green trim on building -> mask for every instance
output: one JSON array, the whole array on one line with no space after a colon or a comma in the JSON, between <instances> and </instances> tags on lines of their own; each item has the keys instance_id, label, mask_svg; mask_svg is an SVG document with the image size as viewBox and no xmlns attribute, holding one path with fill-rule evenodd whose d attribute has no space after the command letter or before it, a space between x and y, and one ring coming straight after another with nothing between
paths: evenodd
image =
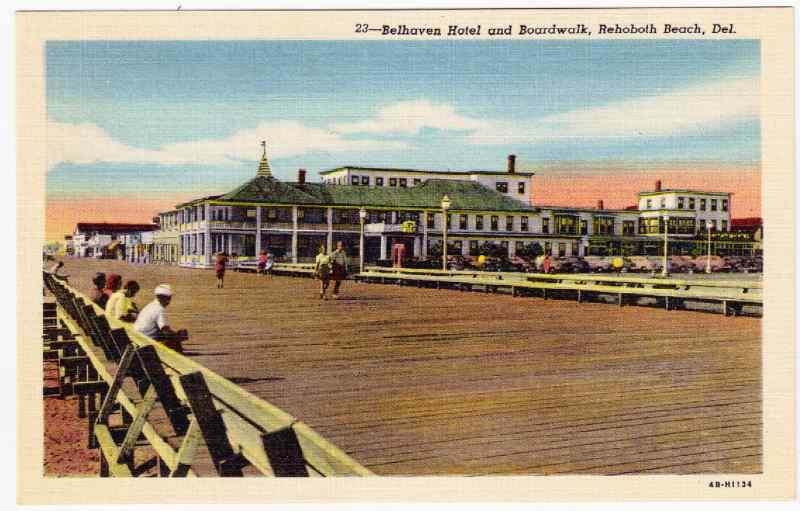
<instances>
[{"instance_id":1,"label":"green trim on building","mask_svg":"<svg viewBox=\"0 0 800 511\"><path fill-rule=\"evenodd\" d=\"M349 166L345 166L319 172L320 176L342 171L369 171L392 172L431 174L471 175L505 175L510 177L517 176L529 177L536 174L533 172L518 172L510 173L506 171L485 171L481 170L469 171L443 171L431 170L373 167Z\"/></svg>"},{"instance_id":2,"label":"green trim on building","mask_svg":"<svg viewBox=\"0 0 800 511\"><path fill-rule=\"evenodd\" d=\"M726 192L720 192L702 191L682 189L667 189L659 191L641 192L639 194L640 197L647 196L652 196L668 194L675 193L680 193L697 195L718 196L727 196L732 195L732 193Z\"/></svg>"}]
</instances>

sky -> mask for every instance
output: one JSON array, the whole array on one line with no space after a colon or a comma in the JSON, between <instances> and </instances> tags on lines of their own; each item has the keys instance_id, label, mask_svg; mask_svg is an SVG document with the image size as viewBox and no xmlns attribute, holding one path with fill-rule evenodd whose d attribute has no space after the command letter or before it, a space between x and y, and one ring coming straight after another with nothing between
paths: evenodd
<instances>
[{"instance_id":1,"label":"sky","mask_svg":"<svg viewBox=\"0 0 800 511\"><path fill-rule=\"evenodd\" d=\"M115 42L51 41L46 45L47 155L47 239L59 239L79 221L145 221L185 199L226 192L254 175L264 139L275 177L294 181L298 168L306 168L314 181L318 171L347 165L454 170L503 170L507 154L517 154L518 169L536 172L533 189L535 204L590 206L604 198L606 207L626 207L661 177L665 187L732 191L733 216L760 216L760 50L758 40L535 41L401 41Z\"/></svg>"}]
</instances>

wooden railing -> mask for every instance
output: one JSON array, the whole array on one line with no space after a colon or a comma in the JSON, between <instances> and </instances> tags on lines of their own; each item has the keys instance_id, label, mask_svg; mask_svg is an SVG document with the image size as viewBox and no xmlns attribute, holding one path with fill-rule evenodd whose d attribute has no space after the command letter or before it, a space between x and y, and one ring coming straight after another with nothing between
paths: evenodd
<instances>
[{"instance_id":1,"label":"wooden railing","mask_svg":"<svg viewBox=\"0 0 800 511\"><path fill-rule=\"evenodd\" d=\"M188 358L133 330L132 326L106 317L102 310L75 289L45 273L45 285L57 299L56 319L45 325L45 350L49 357L60 359L59 391L63 394L76 393L81 397L79 412L88 415L91 440L101 451L101 475L128 476L137 473L132 450L140 448L135 441L142 435L163 466L163 476L239 476L250 473L279 476L365 476L373 474L302 422ZM159 405L163 413L151 413ZM110 420L117 414L120 420Z\"/></svg>"},{"instance_id":2,"label":"wooden railing","mask_svg":"<svg viewBox=\"0 0 800 511\"><path fill-rule=\"evenodd\" d=\"M356 275L356 279L368 282L400 283L441 288L454 288L464 290L480 289L486 291L509 290L513 296L536 295L546 298L567 295L581 301L602 295L614 296L619 305L638 303L639 298L654 298L668 309L682 308L688 302L718 303L720 312L738 314L744 306L753 306L758 308L762 307L762 286L760 281L748 280L682 279L631 277L606 275L568 274L534 274L507 272L495 272L369 267L364 272Z\"/></svg>"}]
</instances>

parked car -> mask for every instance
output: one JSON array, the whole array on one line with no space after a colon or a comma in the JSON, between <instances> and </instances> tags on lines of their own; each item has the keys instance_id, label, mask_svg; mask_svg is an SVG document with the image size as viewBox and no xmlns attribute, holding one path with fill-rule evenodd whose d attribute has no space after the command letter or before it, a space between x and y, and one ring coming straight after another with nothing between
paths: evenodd
<instances>
[{"instance_id":1,"label":"parked car","mask_svg":"<svg viewBox=\"0 0 800 511\"><path fill-rule=\"evenodd\" d=\"M609 272L612 268L610 259L600 256L586 256L584 259L588 266L588 271L593 273L604 272Z\"/></svg>"}]
</instances>

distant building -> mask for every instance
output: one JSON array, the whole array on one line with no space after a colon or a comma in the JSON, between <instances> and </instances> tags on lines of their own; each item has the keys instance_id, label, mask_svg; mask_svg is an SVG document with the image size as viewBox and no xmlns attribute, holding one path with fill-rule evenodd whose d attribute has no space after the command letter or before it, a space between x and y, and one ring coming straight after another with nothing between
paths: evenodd
<instances>
[{"instance_id":1,"label":"distant building","mask_svg":"<svg viewBox=\"0 0 800 511\"><path fill-rule=\"evenodd\" d=\"M76 225L72 238L73 255L77 257L116 258L124 259L125 253L124 239L126 235L132 235L137 233L154 231L158 229L158 225L154 224L120 223L99 223L81 222Z\"/></svg>"},{"instance_id":2,"label":"distant building","mask_svg":"<svg viewBox=\"0 0 800 511\"><path fill-rule=\"evenodd\" d=\"M661 181L658 180L654 191L639 193L639 208L640 216L639 233L643 235L653 235L664 234L664 217L669 216L668 226L670 235L688 238L703 234L707 229L707 222L711 221L711 232L726 232L730 230L731 223L730 210L731 194L724 192L713 192L678 189L661 189Z\"/></svg>"}]
</instances>

